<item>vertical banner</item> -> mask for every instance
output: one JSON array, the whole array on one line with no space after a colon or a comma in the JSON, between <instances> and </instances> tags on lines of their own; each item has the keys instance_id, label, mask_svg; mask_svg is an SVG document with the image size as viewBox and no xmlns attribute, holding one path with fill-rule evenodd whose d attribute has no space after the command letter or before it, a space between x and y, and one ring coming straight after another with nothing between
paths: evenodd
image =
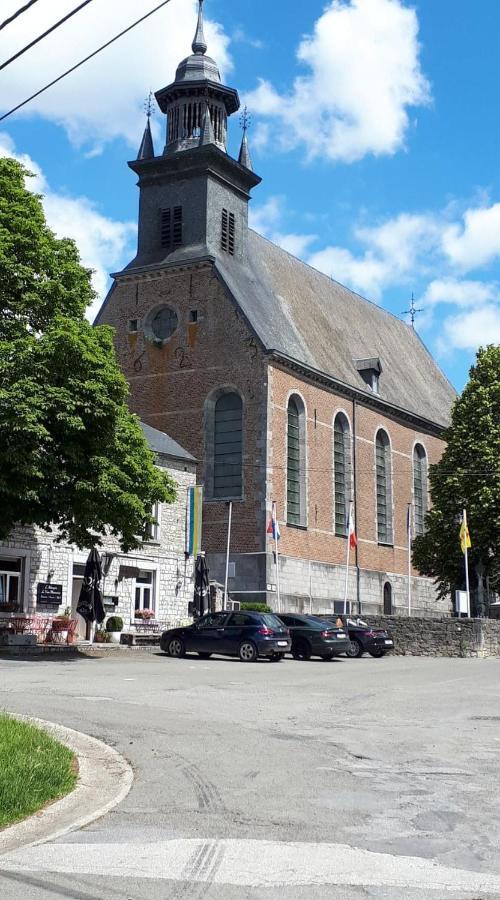
<instances>
[{"instance_id":1,"label":"vertical banner","mask_svg":"<svg viewBox=\"0 0 500 900\"><path fill-rule=\"evenodd\" d=\"M199 554L201 550L202 522L203 486L193 486L188 488L187 516L186 531L186 554L196 558Z\"/></svg>"}]
</instances>

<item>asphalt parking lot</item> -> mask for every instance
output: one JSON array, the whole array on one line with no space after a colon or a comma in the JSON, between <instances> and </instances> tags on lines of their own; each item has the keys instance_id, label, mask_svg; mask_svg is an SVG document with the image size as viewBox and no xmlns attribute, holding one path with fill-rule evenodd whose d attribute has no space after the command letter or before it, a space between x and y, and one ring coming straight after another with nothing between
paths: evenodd
<instances>
[{"instance_id":1,"label":"asphalt parking lot","mask_svg":"<svg viewBox=\"0 0 500 900\"><path fill-rule=\"evenodd\" d=\"M115 746L134 766L137 781L123 805L88 828L54 843L0 859L0 895L6 900L20 898L149 898L318 898L487 898L500 896L500 660L394 658L351 660L243 664L231 659L169 659L157 654L120 654L112 659L53 661L0 661L1 707L14 712L35 715L86 732Z\"/></svg>"}]
</instances>

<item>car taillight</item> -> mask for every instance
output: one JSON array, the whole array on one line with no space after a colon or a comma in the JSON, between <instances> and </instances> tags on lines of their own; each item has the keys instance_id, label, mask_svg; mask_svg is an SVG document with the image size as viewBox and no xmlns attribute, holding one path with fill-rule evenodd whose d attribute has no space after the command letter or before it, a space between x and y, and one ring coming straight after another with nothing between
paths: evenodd
<instances>
[{"instance_id":1,"label":"car taillight","mask_svg":"<svg viewBox=\"0 0 500 900\"><path fill-rule=\"evenodd\" d=\"M259 630L259 634L266 636L271 636L274 634L273 630L268 628L269 627L261 627Z\"/></svg>"},{"instance_id":2,"label":"car taillight","mask_svg":"<svg viewBox=\"0 0 500 900\"><path fill-rule=\"evenodd\" d=\"M321 632L321 637L323 638L327 638L332 636L332 632L328 631L325 631Z\"/></svg>"},{"instance_id":3,"label":"car taillight","mask_svg":"<svg viewBox=\"0 0 500 900\"><path fill-rule=\"evenodd\" d=\"M374 631L366 631L365 634L366 638L367 637L373 638L379 636L379 633Z\"/></svg>"}]
</instances>

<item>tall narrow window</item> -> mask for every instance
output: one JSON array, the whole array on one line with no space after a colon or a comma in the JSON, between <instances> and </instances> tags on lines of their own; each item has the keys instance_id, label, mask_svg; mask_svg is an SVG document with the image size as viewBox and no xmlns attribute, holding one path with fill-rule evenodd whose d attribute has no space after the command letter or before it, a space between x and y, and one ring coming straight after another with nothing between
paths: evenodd
<instances>
[{"instance_id":1,"label":"tall narrow window","mask_svg":"<svg viewBox=\"0 0 500 900\"><path fill-rule=\"evenodd\" d=\"M161 209L161 246L164 248L170 248L171 242L171 222L172 218L170 209Z\"/></svg>"},{"instance_id":2,"label":"tall narrow window","mask_svg":"<svg viewBox=\"0 0 500 900\"><path fill-rule=\"evenodd\" d=\"M292 525L306 525L306 491L305 468L305 411L303 403L299 397L291 397L288 404L287 417L287 522Z\"/></svg>"},{"instance_id":3,"label":"tall narrow window","mask_svg":"<svg viewBox=\"0 0 500 900\"><path fill-rule=\"evenodd\" d=\"M351 449L350 430L348 420L344 414L340 413L335 417L334 428L334 489L335 511L335 535L343 537L347 536L347 522L351 497Z\"/></svg>"},{"instance_id":4,"label":"tall narrow window","mask_svg":"<svg viewBox=\"0 0 500 900\"><path fill-rule=\"evenodd\" d=\"M183 233L182 206L174 207L173 214L173 247L176 248L182 245Z\"/></svg>"},{"instance_id":5,"label":"tall narrow window","mask_svg":"<svg viewBox=\"0 0 500 900\"><path fill-rule=\"evenodd\" d=\"M427 511L427 499L428 495L427 478L427 459L425 450L421 445L417 444L414 449L413 460L414 500L414 511L415 535L422 535L425 531L425 518Z\"/></svg>"},{"instance_id":6,"label":"tall narrow window","mask_svg":"<svg viewBox=\"0 0 500 900\"><path fill-rule=\"evenodd\" d=\"M378 431L376 439L376 496L377 502L377 539L379 544L393 545L392 505L392 474L390 442L386 431Z\"/></svg>"},{"instance_id":7,"label":"tall narrow window","mask_svg":"<svg viewBox=\"0 0 500 900\"><path fill-rule=\"evenodd\" d=\"M242 431L243 409L241 397L235 393L226 393L221 396L215 406L214 437L214 483L213 496L219 498L240 498L242 494Z\"/></svg>"},{"instance_id":8,"label":"tall narrow window","mask_svg":"<svg viewBox=\"0 0 500 900\"><path fill-rule=\"evenodd\" d=\"M235 249L235 215L229 212L225 209L222 210L221 233L221 248L224 252L228 252L230 255L234 255Z\"/></svg>"}]
</instances>

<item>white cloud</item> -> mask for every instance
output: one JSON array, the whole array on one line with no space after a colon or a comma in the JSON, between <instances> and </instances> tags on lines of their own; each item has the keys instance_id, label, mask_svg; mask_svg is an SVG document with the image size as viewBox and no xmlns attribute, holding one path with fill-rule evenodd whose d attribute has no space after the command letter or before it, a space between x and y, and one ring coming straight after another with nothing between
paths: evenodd
<instances>
[{"instance_id":1,"label":"white cloud","mask_svg":"<svg viewBox=\"0 0 500 900\"><path fill-rule=\"evenodd\" d=\"M286 215L286 199L282 196L272 196L265 203L258 207L251 207L249 217L250 227L271 240L276 244L291 254L300 258L304 258L308 249L317 239L317 234L301 234L290 232L282 232L280 228Z\"/></svg>"},{"instance_id":2,"label":"white cloud","mask_svg":"<svg viewBox=\"0 0 500 900\"><path fill-rule=\"evenodd\" d=\"M480 346L495 343L500 344L500 305L486 305L462 314L448 317L445 321L443 328L442 344L445 348L467 350L476 350Z\"/></svg>"},{"instance_id":3,"label":"white cloud","mask_svg":"<svg viewBox=\"0 0 500 900\"><path fill-rule=\"evenodd\" d=\"M422 298L422 302L427 306L435 306L439 304L455 305L462 308L477 307L483 304L500 299L500 289L498 285L479 281L459 280L451 278L433 280L428 286Z\"/></svg>"},{"instance_id":4,"label":"white cloud","mask_svg":"<svg viewBox=\"0 0 500 900\"><path fill-rule=\"evenodd\" d=\"M182 54L189 55L195 28L196 0L173 0L167 6L15 115L24 117L38 115L62 125L75 145L100 150L107 141L121 136L133 147L139 146L144 120L143 103L150 89L157 90L168 84L173 78ZM139 4L133 0L100 0L78 13L75 17L2 72L2 88L0 106L3 110L13 107L154 7L155 3ZM0 33L0 59L6 59L74 7L74 0L53 0L35 6ZM224 71L229 69L228 38L218 24L207 20L206 33L209 50ZM2 0L2 19L19 7L19 0ZM161 145L160 127L158 121L155 127Z\"/></svg>"},{"instance_id":5,"label":"white cloud","mask_svg":"<svg viewBox=\"0 0 500 900\"><path fill-rule=\"evenodd\" d=\"M500 202L491 206L467 210L463 218L463 223L451 225L443 234L443 248L451 263L459 267L464 271L468 271L481 267L490 263L500 256Z\"/></svg>"},{"instance_id":6,"label":"white cloud","mask_svg":"<svg viewBox=\"0 0 500 900\"><path fill-rule=\"evenodd\" d=\"M307 68L307 73L296 78L288 93L280 94L268 80L260 79L258 87L245 98L249 108L261 116L274 120L268 138L283 149L304 146L309 159L319 156L351 163L369 154L380 155L393 154L403 146L409 125L409 108L427 104L430 100L430 87L420 67L417 14L400 0L333 0L315 24L313 34L303 39L298 49L298 61Z\"/></svg>"},{"instance_id":7,"label":"white cloud","mask_svg":"<svg viewBox=\"0 0 500 900\"><path fill-rule=\"evenodd\" d=\"M28 189L44 193L43 204L48 224L58 237L69 237L76 241L83 265L94 270L92 278L94 287L98 294L98 300L87 312L88 318L93 321L108 287L108 274L110 269L120 267L127 256L132 256L137 228L134 223L113 220L103 215L94 203L85 197L72 197L57 193L51 190L43 173L35 161L25 154L16 153L14 143L8 135L0 133L0 157L9 157L16 158L29 170L35 173L36 177L27 181Z\"/></svg>"}]
</instances>

